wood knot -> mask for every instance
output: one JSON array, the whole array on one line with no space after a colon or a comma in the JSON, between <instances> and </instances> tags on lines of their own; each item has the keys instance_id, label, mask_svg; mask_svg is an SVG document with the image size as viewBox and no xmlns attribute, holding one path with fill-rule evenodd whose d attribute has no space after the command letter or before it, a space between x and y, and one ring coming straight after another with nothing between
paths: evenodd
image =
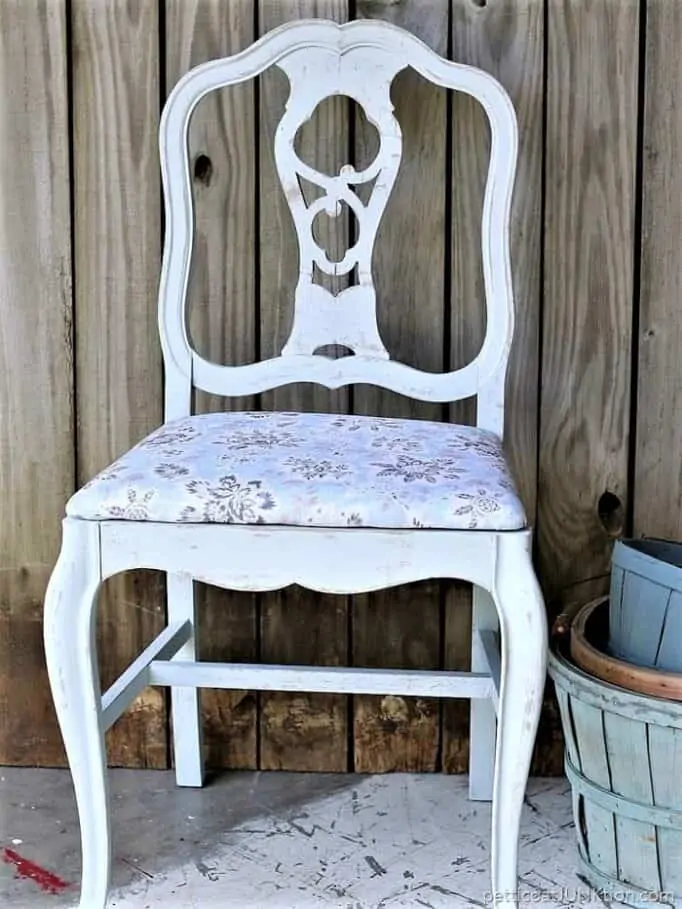
<instances>
[{"instance_id":1,"label":"wood knot","mask_svg":"<svg viewBox=\"0 0 682 909\"><path fill-rule=\"evenodd\" d=\"M597 510L600 522L608 535L612 537L617 537L621 535L624 529L625 517L624 505L620 497L614 493L607 490L599 497Z\"/></svg>"},{"instance_id":2,"label":"wood knot","mask_svg":"<svg viewBox=\"0 0 682 909\"><path fill-rule=\"evenodd\" d=\"M382 719L397 724L405 724L409 719L409 712L407 704L403 698L398 696L388 695L382 698L380 707L381 711Z\"/></svg>"},{"instance_id":3,"label":"wood knot","mask_svg":"<svg viewBox=\"0 0 682 909\"><path fill-rule=\"evenodd\" d=\"M204 154L199 154L196 158L194 164L194 179L206 186L210 185L213 172L213 166L210 158Z\"/></svg>"}]
</instances>

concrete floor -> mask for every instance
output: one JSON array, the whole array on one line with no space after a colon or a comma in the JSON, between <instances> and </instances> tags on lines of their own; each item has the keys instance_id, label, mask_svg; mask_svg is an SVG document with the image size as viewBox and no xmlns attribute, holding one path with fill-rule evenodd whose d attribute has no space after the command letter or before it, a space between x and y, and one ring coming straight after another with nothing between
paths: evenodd
<instances>
[{"instance_id":1,"label":"concrete floor","mask_svg":"<svg viewBox=\"0 0 682 909\"><path fill-rule=\"evenodd\" d=\"M114 882L110 902L111 909L320 909L397 909L401 907L436 909L487 905L490 806L467 801L465 778L428 775L359 776L268 773L223 773L202 790L177 790L170 772L111 771L115 840ZM59 909L77 903L79 869L77 822L70 778L65 771L0 768L0 905L28 909ZM521 846L521 900L536 906L603 905L575 875L576 850L566 781L536 779L529 784Z\"/></svg>"}]
</instances>

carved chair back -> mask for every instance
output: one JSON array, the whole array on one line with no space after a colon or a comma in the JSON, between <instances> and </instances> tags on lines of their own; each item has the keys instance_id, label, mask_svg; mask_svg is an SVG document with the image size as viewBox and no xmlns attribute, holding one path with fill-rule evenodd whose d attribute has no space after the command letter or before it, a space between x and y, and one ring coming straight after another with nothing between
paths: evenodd
<instances>
[{"instance_id":1,"label":"carved chair back","mask_svg":"<svg viewBox=\"0 0 682 909\"><path fill-rule=\"evenodd\" d=\"M332 389L355 383L374 384L422 401L447 402L477 395L477 424L502 435L505 377L513 330L513 305L509 245L510 208L517 153L516 115L508 95L495 79L479 69L446 61L409 33L382 21L358 20L344 25L318 20L292 22L269 33L242 53L198 66L181 79L169 97L162 116L160 138L166 217L166 233L159 302L159 326L165 366L167 420L190 414L192 387L223 396L254 394L293 382L316 382ZM389 91L394 77L408 66L438 86L467 93L478 100L488 115L491 133L490 159L481 222L481 243L487 319L486 337L476 357L464 367L440 374L425 372L391 359L378 332L371 257L378 228L400 165L403 139L394 114ZM195 106L209 92L253 78L274 64L287 75L291 90L273 142L276 167L294 223L299 247L299 274L295 292L293 327L279 355L257 363L233 366L208 362L192 348L187 328L187 294L194 230L188 143L188 126ZM361 172L348 163L334 177L319 172L300 159L295 148L295 135L325 98L346 95L358 104L378 132L380 145L375 159ZM333 262L315 240L312 224L321 212L336 218L345 204L357 218L357 239L339 262ZM353 275L354 283L335 295L316 282L316 269L327 275ZM330 344L348 347L353 356L334 358L319 352ZM301 178L317 187L322 194L308 204L301 188ZM372 185L365 205L353 187Z\"/></svg>"}]
</instances>

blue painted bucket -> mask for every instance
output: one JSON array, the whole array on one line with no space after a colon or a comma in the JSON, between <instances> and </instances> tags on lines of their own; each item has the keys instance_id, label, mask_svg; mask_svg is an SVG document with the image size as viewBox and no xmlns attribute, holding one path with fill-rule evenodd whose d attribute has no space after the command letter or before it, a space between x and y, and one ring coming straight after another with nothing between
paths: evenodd
<instances>
[{"instance_id":1,"label":"blue painted bucket","mask_svg":"<svg viewBox=\"0 0 682 909\"><path fill-rule=\"evenodd\" d=\"M613 552L609 612L609 632L608 651L614 657L637 665L675 672L682 672L682 543L651 539L617 541Z\"/></svg>"}]
</instances>

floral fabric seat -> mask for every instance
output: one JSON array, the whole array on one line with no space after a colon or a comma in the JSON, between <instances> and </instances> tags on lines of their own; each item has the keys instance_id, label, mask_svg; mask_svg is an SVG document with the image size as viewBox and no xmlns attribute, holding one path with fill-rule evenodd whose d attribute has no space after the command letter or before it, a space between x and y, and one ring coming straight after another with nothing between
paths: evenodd
<instances>
[{"instance_id":1,"label":"floral fabric seat","mask_svg":"<svg viewBox=\"0 0 682 909\"><path fill-rule=\"evenodd\" d=\"M517 530L526 527L524 511L506 464L500 440L492 433L473 427L422 421L304 413L246 413L208 414L183 418L163 425L79 490L67 505L67 515L90 520L126 520L183 523L223 523L345 527Z\"/></svg>"}]
</instances>

